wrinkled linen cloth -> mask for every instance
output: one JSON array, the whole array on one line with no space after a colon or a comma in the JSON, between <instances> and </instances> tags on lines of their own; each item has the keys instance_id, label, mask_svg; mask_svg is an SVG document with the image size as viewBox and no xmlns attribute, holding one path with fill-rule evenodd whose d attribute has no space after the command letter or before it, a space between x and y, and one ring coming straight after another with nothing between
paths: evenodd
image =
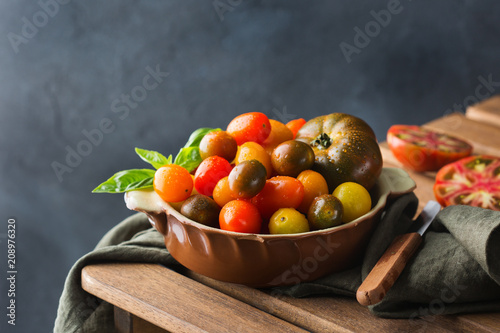
<instances>
[{"instance_id":1,"label":"wrinkled linen cloth","mask_svg":"<svg viewBox=\"0 0 500 333\"><path fill-rule=\"evenodd\" d=\"M423 316L472 312L500 311L500 212L467 206L452 206L444 209L438 214L425 234L422 244L411 259L394 285L380 303L367 307L375 315L388 318L415 318ZM109 303L100 300L81 289L81 269L87 265L103 262L134 262L157 263L173 268L183 269L166 250L163 237L151 227L146 215L139 213L127 218L106 234L94 250L77 261L68 274L60 300L54 332L110 332L114 330L113 308ZM340 295L354 297L361 283L396 236L406 231L412 222L418 206L418 200L412 192L398 198L388 205L369 243L362 264L356 267L339 273L334 273L314 281L302 283L292 286L274 288L274 292L296 297Z\"/></svg>"}]
</instances>

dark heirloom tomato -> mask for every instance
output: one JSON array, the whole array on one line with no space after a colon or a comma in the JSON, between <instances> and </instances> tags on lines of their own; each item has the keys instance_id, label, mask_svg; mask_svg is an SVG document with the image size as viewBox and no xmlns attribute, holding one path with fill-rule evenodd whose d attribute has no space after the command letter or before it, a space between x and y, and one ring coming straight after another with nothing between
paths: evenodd
<instances>
[{"instance_id":1,"label":"dark heirloom tomato","mask_svg":"<svg viewBox=\"0 0 500 333\"><path fill-rule=\"evenodd\" d=\"M263 164L254 159L244 161L236 165L230 173L228 179L229 190L234 198L251 198L260 192L265 187L267 176L267 171Z\"/></svg>"},{"instance_id":2,"label":"dark heirloom tomato","mask_svg":"<svg viewBox=\"0 0 500 333\"><path fill-rule=\"evenodd\" d=\"M480 207L500 211L500 157L484 156L470 156L449 164L440 169L437 174L435 183L433 188L436 199L442 206L457 205L461 204Z\"/></svg>"},{"instance_id":3,"label":"dark heirloom tomato","mask_svg":"<svg viewBox=\"0 0 500 333\"><path fill-rule=\"evenodd\" d=\"M382 156L374 133L370 126L361 119L351 115L340 113L334 113L329 115L320 116L310 120L298 131L296 139L310 144L313 148L315 156L314 170L322 174L328 184L330 191L336 188L339 184L350 181L359 183L368 190L374 185L382 170Z\"/></svg>"},{"instance_id":4,"label":"dark heirloom tomato","mask_svg":"<svg viewBox=\"0 0 500 333\"><path fill-rule=\"evenodd\" d=\"M210 132L203 137L199 145L200 155L203 160L211 156L219 156L231 162L234 158L237 152L238 147L235 139L225 131L213 131L215 132Z\"/></svg>"},{"instance_id":5,"label":"dark heirloom tomato","mask_svg":"<svg viewBox=\"0 0 500 333\"><path fill-rule=\"evenodd\" d=\"M342 224L343 210L343 206L340 200L331 194L325 194L315 198L310 207L307 216L312 229L316 230L328 228Z\"/></svg>"},{"instance_id":6,"label":"dark heirloom tomato","mask_svg":"<svg viewBox=\"0 0 500 333\"><path fill-rule=\"evenodd\" d=\"M181 214L182 214L190 219L205 225L215 227L218 225L220 208L218 204L211 198L207 196L199 194L195 194L186 199L182 205L180 210Z\"/></svg>"},{"instance_id":7,"label":"dark heirloom tomato","mask_svg":"<svg viewBox=\"0 0 500 333\"><path fill-rule=\"evenodd\" d=\"M313 166L315 158L314 152L310 145L301 141L293 140L289 140L278 145L273 151L271 156L271 160L274 170L280 175L296 177L303 171L309 169Z\"/></svg>"},{"instance_id":8,"label":"dark heirloom tomato","mask_svg":"<svg viewBox=\"0 0 500 333\"><path fill-rule=\"evenodd\" d=\"M448 135L435 132L418 126L404 125L394 125L388 130L387 137L387 142L394 156L406 167L417 172L432 171L437 170L445 165L470 155L473 147L466 142L457 138Z\"/></svg>"}]
</instances>

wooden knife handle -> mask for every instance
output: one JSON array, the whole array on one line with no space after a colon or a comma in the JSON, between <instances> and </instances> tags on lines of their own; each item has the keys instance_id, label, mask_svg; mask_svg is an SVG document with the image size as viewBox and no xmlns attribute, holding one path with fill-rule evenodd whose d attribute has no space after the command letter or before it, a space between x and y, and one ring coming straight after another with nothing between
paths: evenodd
<instances>
[{"instance_id":1,"label":"wooden knife handle","mask_svg":"<svg viewBox=\"0 0 500 333\"><path fill-rule=\"evenodd\" d=\"M420 244L422 240L421 234L415 233L407 233L396 237L358 289L356 295L358 302L363 305L372 305L381 301L387 292L392 286L403 270L406 264Z\"/></svg>"}]
</instances>

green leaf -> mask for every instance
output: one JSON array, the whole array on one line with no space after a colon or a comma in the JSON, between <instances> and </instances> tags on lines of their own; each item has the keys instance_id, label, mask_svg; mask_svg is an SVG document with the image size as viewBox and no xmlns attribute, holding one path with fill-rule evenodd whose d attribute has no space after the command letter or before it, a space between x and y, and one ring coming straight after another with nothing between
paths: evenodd
<instances>
[{"instance_id":1,"label":"green leaf","mask_svg":"<svg viewBox=\"0 0 500 333\"><path fill-rule=\"evenodd\" d=\"M162 154L155 151L142 149L138 148L135 148L135 152L139 155L141 159L148 163L149 163L156 169L158 169L163 166L172 163L172 156L171 154L168 158L163 155Z\"/></svg>"},{"instance_id":2,"label":"green leaf","mask_svg":"<svg viewBox=\"0 0 500 333\"><path fill-rule=\"evenodd\" d=\"M121 171L116 173L106 181L101 184L92 191L92 193L120 193L127 192L133 190L153 188L153 181L155 170L149 169L133 169Z\"/></svg>"},{"instance_id":3,"label":"green leaf","mask_svg":"<svg viewBox=\"0 0 500 333\"><path fill-rule=\"evenodd\" d=\"M199 145L203 137L207 134L214 131L220 131L220 128L215 129L209 128L201 128L194 131L190 136L187 142L183 148L181 148L179 152L175 158L174 163L181 166L185 168L190 172L194 170L202 161L199 149Z\"/></svg>"},{"instance_id":4,"label":"green leaf","mask_svg":"<svg viewBox=\"0 0 500 333\"><path fill-rule=\"evenodd\" d=\"M186 148L182 148L179 152L175 159L174 164L180 165L181 166L185 168L190 172L192 171L201 163L202 159L198 147L188 147Z\"/></svg>"}]
</instances>

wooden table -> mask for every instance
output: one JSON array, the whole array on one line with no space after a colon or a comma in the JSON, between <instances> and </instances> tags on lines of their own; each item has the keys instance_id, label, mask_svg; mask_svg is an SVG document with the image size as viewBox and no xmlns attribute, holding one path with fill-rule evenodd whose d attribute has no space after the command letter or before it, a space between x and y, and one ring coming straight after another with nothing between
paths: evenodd
<instances>
[{"instance_id":1,"label":"wooden table","mask_svg":"<svg viewBox=\"0 0 500 333\"><path fill-rule=\"evenodd\" d=\"M353 299L342 297L314 297L298 299L277 294L272 295L260 290L238 285L216 281L192 272L181 274L162 266L153 264L137 264L110 263L87 266L82 270L82 286L87 291L115 306L115 322L118 332L262 332L414 332L500 332L500 313L467 314L461 315L440 315L438 309L434 311L434 315L418 319L384 319L373 316ZM500 156L500 97L495 97L468 109L465 115L459 113L451 114L425 124L425 127L464 138L474 145L474 154L491 154ZM435 173L408 173L418 183L415 192L420 200L420 210L433 196L432 189ZM384 160L384 165L400 167L385 143L381 143Z\"/></svg>"}]
</instances>

